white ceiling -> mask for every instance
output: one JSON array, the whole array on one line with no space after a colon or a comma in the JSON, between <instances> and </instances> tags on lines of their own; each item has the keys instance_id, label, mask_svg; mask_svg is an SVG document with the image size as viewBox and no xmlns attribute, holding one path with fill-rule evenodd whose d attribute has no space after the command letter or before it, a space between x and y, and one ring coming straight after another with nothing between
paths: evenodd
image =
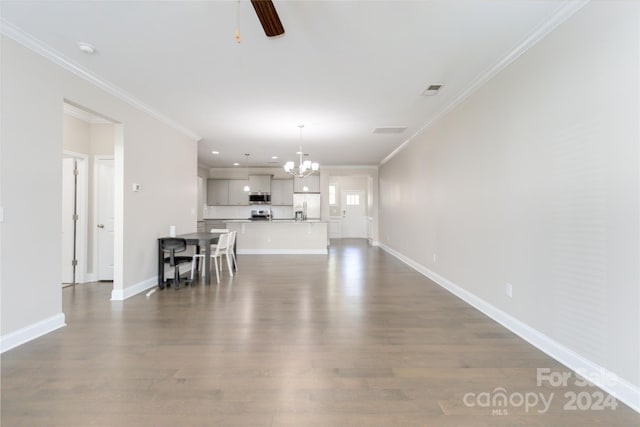
<instances>
[{"instance_id":1,"label":"white ceiling","mask_svg":"<svg viewBox=\"0 0 640 427\"><path fill-rule=\"evenodd\" d=\"M300 142L299 124L305 124L301 139L305 153L323 165L377 165L403 143L466 95L495 70L559 21L576 2L552 0L303 1L274 1L286 33L273 39L266 38L249 1L21 1L3 0L0 4L3 28L26 33L70 62L201 138L199 145L199 163L212 167L230 167L235 160L246 166L244 153L250 153L250 166L279 165L294 158ZM374 127L407 126L402 134L373 134ZM445 84L438 95L430 97L420 95L428 85ZM97 50L93 56L80 52L76 43L82 41L94 45ZM235 34L238 17L242 43L236 43Z\"/></svg>"}]
</instances>

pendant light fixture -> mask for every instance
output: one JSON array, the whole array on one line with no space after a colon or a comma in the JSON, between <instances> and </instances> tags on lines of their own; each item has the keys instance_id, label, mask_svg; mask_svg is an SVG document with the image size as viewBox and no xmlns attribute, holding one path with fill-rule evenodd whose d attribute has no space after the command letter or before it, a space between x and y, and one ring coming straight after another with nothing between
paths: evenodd
<instances>
[{"instance_id":1,"label":"pendant light fixture","mask_svg":"<svg viewBox=\"0 0 640 427\"><path fill-rule=\"evenodd\" d=\"M246 162L247 178L247 183L244 187L244 192L250 192L249 179L249 160L248 160L250 155L249 153L245 153Z\"/></svg>"},{"instance_id":2,"label":"pendant light fixture","mask_svg":"<svg viewBox=\"0 0 640 427\"><path fill-rule=\"evenodd\" d=\"M236 11L237 17L237 24L235 32L235 38L238 44L242 43L241 42L240 25L240 0L238 0L237 3Z\"/></svg>"},{"instance_id":3,"label":"pendant light fixture","mask_svg":"<svg viewBox=\"0 0 640 427\"><path fill-rule=\"evenodd\" d=\"M301 124L298 126L300 130L300 148L297 153L299 157L299 162L297 168L296 167L294 161L288 161L284 166L285 173L286 172L301 179L319 170L319 163L308 160L303 159L304 155L302 149L302 130L305 126Z\"/></svg>"}]
</instances>

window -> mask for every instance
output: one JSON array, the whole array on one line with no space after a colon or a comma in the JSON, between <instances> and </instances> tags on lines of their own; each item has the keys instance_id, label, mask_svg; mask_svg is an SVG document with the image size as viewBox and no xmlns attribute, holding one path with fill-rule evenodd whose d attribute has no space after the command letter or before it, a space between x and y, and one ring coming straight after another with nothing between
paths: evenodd
<instances>
[{"instance_id":1,"label":"window","mask_svg":"<svg viewBox=\"0 0 640 427\"><path fill-rule=\"evenodd\" d=\"M359 205L360 203L359 198L359 194L347 194L346 197L346 204L349 205Z\"/></svg>"},{"instance_id":2,"label":"window","mask_svg":"<svg viewBox=\"0 0 640 427\"><path fill-rule=\"evenodd\" d=\"M329 185L329 205L331 206L335 206L336 204L336 186L334 185Z\"/></svg>"}]
</instances>

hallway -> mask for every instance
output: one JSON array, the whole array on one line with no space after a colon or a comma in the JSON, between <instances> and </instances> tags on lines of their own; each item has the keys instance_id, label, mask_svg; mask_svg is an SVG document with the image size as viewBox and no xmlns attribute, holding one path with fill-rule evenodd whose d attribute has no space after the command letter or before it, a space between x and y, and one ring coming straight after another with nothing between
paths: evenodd
<instances>
[{"instance_id":1,"label":"hallway","mask_svg":"<svg viewBox=\"0 0 640 427\"><path fill-rule=\"evenodd\" d=\"M333 240L329 255L239 255L239 272L231 279L225 269L219 285L160 290L147 297L143 293L123 302L110 302L111 284L99 282L62 289L66 327L2 354L2 426L463 426L526 425L625 426L640 425L640 416L620 403L616 409L568 410L566 393L603 393L598 388L576 386L572 380L567 387L536 383L537 368L549 368L551 372L568 373L572 372L388 254L357 239ZM528 408L514 400L502 407L484 406L478 396L502 387L507 395L552 397L549 408L541 402Z\"/></svg>"}]
</instances>

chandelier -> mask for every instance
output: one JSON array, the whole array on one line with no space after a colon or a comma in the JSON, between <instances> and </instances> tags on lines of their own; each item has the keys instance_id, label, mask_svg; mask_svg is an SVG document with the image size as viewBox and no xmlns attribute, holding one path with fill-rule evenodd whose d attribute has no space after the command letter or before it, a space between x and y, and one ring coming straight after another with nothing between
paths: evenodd
<instances>
[{"instance_id":1,"label":"chandelier","mask_svg":"<svg viewBox=\"0 0 640 427\"><path fill-rule=\"evenodd\" d=\"M299 163L296 169L295 164L293 161L287 161L284 166L284 170L288 173L299 178L304 178L309 175L319 170L319 163L308 160L304 160L303 157L302 145L300 143L300 149L297 153L299 157ZM302 141L302 130L305 125L298 125L300 132L300 141Z\"/></svg>"}]
</instances>

